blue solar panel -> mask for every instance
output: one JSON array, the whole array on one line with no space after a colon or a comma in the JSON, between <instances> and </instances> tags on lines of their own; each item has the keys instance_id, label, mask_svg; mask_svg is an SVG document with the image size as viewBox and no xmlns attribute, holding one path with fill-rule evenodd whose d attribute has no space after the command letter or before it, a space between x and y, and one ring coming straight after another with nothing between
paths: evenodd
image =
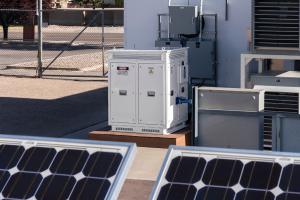
<instances>
[{"instance_id":1,"label":"blue solar panel","mask_svg":"<svg viewBox=\"0 0 300 200\"><path fill-rule=\"evenodd\" d=\"M68 199L116 199L124 182L136 148L134 144L100 142L77 140L47 139L43 138L33 138L1 136L0 145L0 199L37 199L45 200Z\"/></svg>"},{"instance_id":2,"label":"blue solar panel","mask_svg":"<svg viewBox=\"0 0 300 200\"><path fill-rule=\"evenodd\" d=\"M176 147L174 146L170 148L163 165L159 176L150 198L154 200L179 200L183 199L190 200L283 200L300 200L300 165L296 164L300 162L300 155L254 151L231 150L194 147Z\"/></svg>"}]
</instances>

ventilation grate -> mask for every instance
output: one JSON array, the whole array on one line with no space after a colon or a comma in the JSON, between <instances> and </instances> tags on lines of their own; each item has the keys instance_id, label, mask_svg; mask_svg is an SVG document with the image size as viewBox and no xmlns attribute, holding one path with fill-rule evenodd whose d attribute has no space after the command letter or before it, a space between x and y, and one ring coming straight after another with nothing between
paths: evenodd
<instances>
[{"instance_id":1,"label":"ventilation grate","mask_svg":"<svg viewBox=\"0 0 300 200\"><path fill-rule=\"evenodd\" d=\"M299 94L297 93L276 92L266 92L265 95L265 111L268 112L275 112L294 113L299 113Z\"/></svg>"},{"instance_id":2,"label":"ventilation grate","mask_svg":"<svg viewBox=\"0 0 300 200\"><path fill-rule=\"evenodd\" d=\"M116 131L122 131L133 132L133 128L128 128L118 127L117 126Z\"/></svg>"},{"instance_id":3,"label":"ventilation grate","mask_svg":"<svg viewBox=\"0 0 300 200\"><path fill-rule=\"evenodd\" d=\"M160 131L156 129L142 129L142 132L151 133L160 133Z\"/></svg>"},{"instance_id":4,"label":"ventilation grate","mask_svg":"<svg viewBox=\"0 0 300 200\"><path fill-rule=\"evenodd\" d=\"M272 121L273 123L272 118L272 116L264 116L264 122L263 139L263 149L267 151L272 151L273 142L272 137L272 125L273 127Z\"/></svg>"},{"instance_id":5,"label":"ventilation grate","mask_svg":"<svg viewBox=\"0 0 300 200\"><path fill-rule=\"evenodd\" d=\"M295 50L299 49L299 0L255 0L254 7L253 25L254 31L254 49L284 49Z\"/></svg>"}]
</instances>

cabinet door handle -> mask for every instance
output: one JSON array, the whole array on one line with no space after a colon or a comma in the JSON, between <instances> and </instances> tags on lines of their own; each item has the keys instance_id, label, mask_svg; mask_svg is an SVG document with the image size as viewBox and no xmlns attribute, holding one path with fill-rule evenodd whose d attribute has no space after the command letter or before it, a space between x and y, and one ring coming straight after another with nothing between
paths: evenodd
<instances>
[{"instance_id":1,"label":"cabinet door handle","mask_svg":"<svg viewBox=\"0 0 300 200\"><path fill-rule=\"evenodd\" d=\"M127 94L127 90L119 90L119 95L122 96L126 96Z\"/></svg>"},{"instance_id":2,"label":"cabinet door handle","mask_svg":"<svg viewBox=\"0 0 300 200\"><path fill-rule=\"evenodd\" d=\"M155 92L153 91L148 91L147 94L148 97L155 97Z\"/></svg>"}]
</instances>

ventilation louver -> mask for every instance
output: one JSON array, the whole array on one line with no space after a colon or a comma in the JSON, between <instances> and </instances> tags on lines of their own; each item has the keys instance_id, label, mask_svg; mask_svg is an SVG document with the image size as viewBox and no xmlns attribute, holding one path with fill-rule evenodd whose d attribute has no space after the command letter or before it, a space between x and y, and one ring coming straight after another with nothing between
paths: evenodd
<instances>
[{"instance_id":1,"label":"ventilation louver","mask_svg":"<svg viewBox=\"0 0 300 200\"><path fill-rule=\"evenodd\" d=\"M297 93L277 92L265 92L265 111L268 112L279 112L290 113L294 113L298 114L299 112L299 94Z\"/></svg>"},{"instance_id":2,"label":"ventilation louver","mask_svg":"<svg viewBox=\"0 0 300 200\"><path fill-rule=\"evenodd\" d=\"M263 146L264 150L271 151L272 151L273 142L272 139L272 125L273 127L272 121L272 117L270 116L265 116L264 119L264 125L263 134L264 132L263 139Z\"/></svg>"},{"instance_id":3,"label":"ventilation louver","mask_svg":"<svg viewBox=\"0 0 300 200\"><path fill-rule=\"evenodd\" d=\"M288 50L299 50L299 0L255 0L253 7L253 23L254 49Z\"/></svg>"}]
</instances>

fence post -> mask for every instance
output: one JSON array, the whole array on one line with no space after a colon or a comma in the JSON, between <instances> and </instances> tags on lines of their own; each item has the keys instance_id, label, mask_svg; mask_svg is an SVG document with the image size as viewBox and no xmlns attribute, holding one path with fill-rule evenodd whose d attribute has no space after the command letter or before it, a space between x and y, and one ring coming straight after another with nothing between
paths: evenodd
<instances>
[{"instance_id":1,"label":"fence post","mask_svg":"<svg viewBox=\"0 0 300 200\"><path fill-rule=\"evenodd\" d=\"M42 29L43 19L43 15L42 0L37 0L37 4L38 26L38 67L37 72L38 78L42 78L42 69L43 65L42 61L43 51Z\"/></svg>"},{"instance_id":2,"label":"fence post","mask_svg":"<svg viewBox=\"0 0 300 200\"><path fill-rule=\"evenodd\" d=\"M102 27L102 76L105 76L105 49L104 44L105 40L104 31L105 33L104 22L104 7L102 7L102 13L101 17L102 15L101 19L102 23L101 21Z\"/></svg>"}]
</instances>

